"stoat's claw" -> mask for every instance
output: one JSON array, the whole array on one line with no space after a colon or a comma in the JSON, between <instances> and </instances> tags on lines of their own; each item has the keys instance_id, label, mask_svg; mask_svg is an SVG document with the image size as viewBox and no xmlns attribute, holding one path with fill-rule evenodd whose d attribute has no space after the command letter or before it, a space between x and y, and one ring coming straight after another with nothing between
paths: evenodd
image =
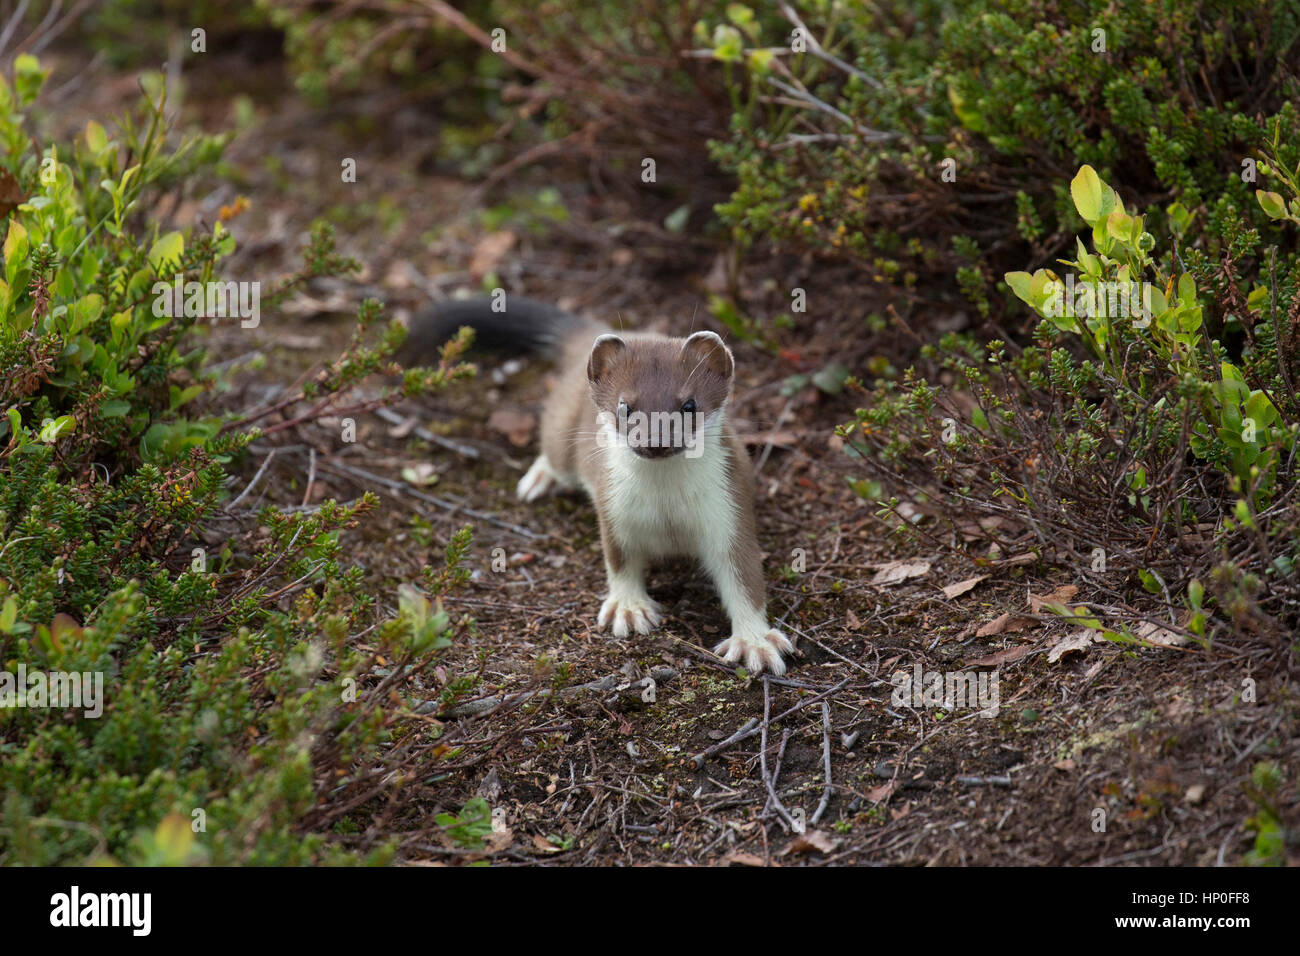
<instances>
[{"instance_id":1,"label":"stoat's claw","mask_svg":"<svg viewBox=\"0 0 1300 956\"><path fill-rule=\"evenodd\" d=\"M647 634L662 621L662 608L646 594L640 595L611 595L603 602L598 618L598 626L603 628L607 626L611 627L615 637L623 638L634 632L640 634Z\"/></svg>"},{"instance_id":2,"label":"stoat's claw","mask_svg":"<svg viewBox=\"0 0 1300 956\"><path fill-rule=\"evenodd\" d=\"M786 667L782 654L793 654L794 649L789 639L781 632L771 628L764 635L752 636L735 634L715 647L714 653L729 663L742 663L753 675L768 670L776 677L785 673Z\"/></svg>"}]
</instances>

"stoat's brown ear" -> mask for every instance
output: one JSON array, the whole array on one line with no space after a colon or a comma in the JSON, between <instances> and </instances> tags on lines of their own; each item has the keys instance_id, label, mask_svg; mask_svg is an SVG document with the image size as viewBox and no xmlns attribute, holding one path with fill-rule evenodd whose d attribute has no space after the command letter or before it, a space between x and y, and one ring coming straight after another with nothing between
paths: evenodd
<instances>
[{"instance_id":1,"label":"stoat's brown ear","mask_svg":"<svg viewBox=\"0 0 1300 956\"><path fill-rule=\"evenodd\" d=\"M626 351L628 347L625 341L615 334L607 333L597 337L595 341L587 363L587 375L590 382L595 384L608 374L609 370L620 355Z\"/></svg>"},{"instance_id":2,"label":"stoat's brown ear","mask_svg":"<svg viewBox=\"0 0 1300 956\"><path fill-rule=\"evenodd\" d=\"M734 360L731 352L716 333L709 331L699 331L686 338L681 350L682 357L692 372L697 366L727 381L731 380L734 370Z\"/></svg>"}]
</instances>

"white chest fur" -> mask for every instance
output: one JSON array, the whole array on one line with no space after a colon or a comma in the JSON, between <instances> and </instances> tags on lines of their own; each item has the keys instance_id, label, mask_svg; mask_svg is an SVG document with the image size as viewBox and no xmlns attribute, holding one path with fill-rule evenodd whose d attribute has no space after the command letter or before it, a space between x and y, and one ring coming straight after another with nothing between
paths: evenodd
<instances>
[{"instance_id":1,"label":"white chest fur","mask_svg":"<svg viewBox=\"0 0 1300 956\"><path fill-rule=\"evenodd\" d=\"M605 449L607 478L606 512L613 533L622 547L651 558L682 554L703 557L706 553L729 549L735 532L737 517L727 469L727 455L720 439L720 422L704 439L702 453L694 458L682 453L665 459L643 459L624 446Z\"/></svg>"}]
</instances>

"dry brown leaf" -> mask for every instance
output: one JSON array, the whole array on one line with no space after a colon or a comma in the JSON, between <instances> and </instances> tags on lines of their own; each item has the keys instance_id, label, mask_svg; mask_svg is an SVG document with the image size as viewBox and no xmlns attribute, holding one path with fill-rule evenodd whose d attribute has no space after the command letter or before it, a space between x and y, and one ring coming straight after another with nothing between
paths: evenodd
<instances>
[{"instance_id":1,"label":"dry brown leaf","mask_svg":"<svg viewBox=\"0 0 1300 956\"><path fill-rule=\"evenodd\" d=\"M857 630L861 625L860 621L852 609L846 609L846 626L853 630Z\"/></svg>"},{"instance_id":2,"label":"dry brown leaf","mask_svg":"<svg viewBox=\"0 0 1300 956\"><path fill-rule=\"evenodd\" d=\"M949 599L953 599L966 593L972 590L977 584L986 579L989 575L980 575L946 586L942 589L945 596Z\"/></svg>"},{"instance_id":3,"label":"dry brown leaf","mask_svg":"<svg viewBox=\"0 0 1300 956\"><path fill-rule=\"evenodd\" d=\"M1005 649L975 660L968 661L966 666L987 666L996 667L1022 658L1035 651L1036 647L1031 644Z\"/></svg>"},{"instance_id":4,"label":"dry brown leaf","mask_svg":"<svg viewBox=\"0 0 1300 956\"><path fill-rule=\"evenodd\" d=\"M388 431L389 437L400 440L409 436L420 424L419 419L414 416L410 416L393 426Z\"/></svg>"},{"instance_id":5,"label":"dry brown leaf","mask_svg":"<svg viewBox=\"0 0 1300 956\"><path fill-rule=\"evenodd\" d=\"M1076 585L1066 585L1057 588L1048 595L1037 595L1032 593L1028 594L1028 603L1032 613L1038 614L1046 604L1054 604L1065 605L1078 593L1079 589Z\"/></svg>"},{"instance_id":6,"label":"dry brown leaf","mask_svg":"<svg viewBox=\"0 0 1300 956\"><path fill-rule=\"evenodd\" d=\"M514 246L518 238L511 230L502 230L484 237L475 247L469 268L471 278L476 281L496 269L505 256Z\"/></svg>"},{"instance_id":7,"label":"dry brown leaf","mask_svg":"<svg viewBox=\"0 0 1300 956\"><path fill-rule=\"evenodd\" d=\"M874 803L879 803L888 799L893 793L895 789L895 783L891 780L866 792L866 797Z\"/></svg>"},{"instance_id":8,"label":"dry brown leaf","mask_svg":"<svg viewBox=\"0 0 1300 956\"><path fill-rule=\"evenodd\" d=\"M1187 639L1174 631L1152 622L1144 622L1134 630L1135 635L1151 644L1159 646L1175 647L1184 645L1188 643Z\"/></svg>"},{"instance_id":9,"label":"dry brown leaf","mask_svg":"<svg viewBox=\"0 0 1300 956\"><path fill-rule=\"evenodd\" d=\"M1035 619L1005 613L980 627L974 636L981 637L996 636L1005 633L1012 633L1021 631L1038 623Z\"/></svg>"},{"instance_id":10,"label":"dry brown leaf","mask_svg":"<svg viewBox=\"0 0 1300 956\"><path fill-rule=\"evenodd\" d=\"M792 842L787 852L805 854L812 853L831 854L838 845L839 841L822 831L809 831L797 836Z\"/></svg>"},{"instance_id":11,"label":"dry brown leaf","mask_svg":"<svg viewBox=\"0 0 1300 956\"><path fill-rule=\"evenodd\" d=\"M722 861L724 865L735 865L761 867L765 866L765 862L763 858L755 854L743 851L732 851L725 856Z\"/></svg>"},{"instance_id":12,"label":"dry brown leaf","mask_svg":"<svg viewBox=\"0 0 1300 956\"><path fill-rule=\"evenodd\" d=\"M488 427L505 435L512 445L523 447L530 445L537 418L532 414L512 409L498 409L489 416Z\"/></svg>"},{"instance_id":13,"label":"dry brown leaf","mask_svg":"<svg viewBox=\"0 0 1300 956\"><path fill-rule=\"evenodd\" d=\"M535 834L532 841L534 848L538 851L546 853L556 853L561 852L561 848L553 844L545 837L539 834Z\"/></svg>"},{"instance_id":14,"label":"dry brown leaf","mask_svg":"<svg viewBox=\"0 0 1300 956\"><path fill-rule=\"evenodd\" d=\"M499 830L495 829L484 838L486 852L493 853L502 851L510 847L514 841L514 834L510 827Z\"/></svg>"},{"instance_id":15,"label":"dry brown leaf","mask_svg":"<svg viewBox=\"0 0 1300 956\"><path fill-rule=\"evenodd\" d=\"M873 585L890 585L928 574L931 568L931 563L924 561L895 561L876 566L878 571L869 583Z\"/></svg>"},{"instance_id":16,"label":"dry brown leaf","mask_svg":"<svg viewBox=\"0 0 1300 956\"><path fill-rule=\"evenodd\" d=\"M1096 633L1086 628L1082 628L1063 637L1054 643L1048 653L1048 662L1053 663L1061 659L1065 654L1084 651L1098 639Z\"/></svg>"}]
</instances>

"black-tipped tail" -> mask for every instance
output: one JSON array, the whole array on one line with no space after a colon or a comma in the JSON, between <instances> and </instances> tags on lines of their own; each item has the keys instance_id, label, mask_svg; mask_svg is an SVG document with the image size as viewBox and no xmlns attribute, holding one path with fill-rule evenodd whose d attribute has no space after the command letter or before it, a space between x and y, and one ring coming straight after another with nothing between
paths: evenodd
<instances>
[{"instance_id":1,"label":"black-tipped tail","mask_svg":"<svg viewBox=\"0 0 1300 956\"><path fill-rule=\"evenodd\" d=\"M443 302L422 311L412 319L406 340L397 357L406 366L435 362L443 344L464 325L475 329L473 351L506 355L537 354L551 357L558 353L565 339L588 323L584 320L550 304L514 295L497 300L488 296Z\"/></svg>"}]
</instances>

